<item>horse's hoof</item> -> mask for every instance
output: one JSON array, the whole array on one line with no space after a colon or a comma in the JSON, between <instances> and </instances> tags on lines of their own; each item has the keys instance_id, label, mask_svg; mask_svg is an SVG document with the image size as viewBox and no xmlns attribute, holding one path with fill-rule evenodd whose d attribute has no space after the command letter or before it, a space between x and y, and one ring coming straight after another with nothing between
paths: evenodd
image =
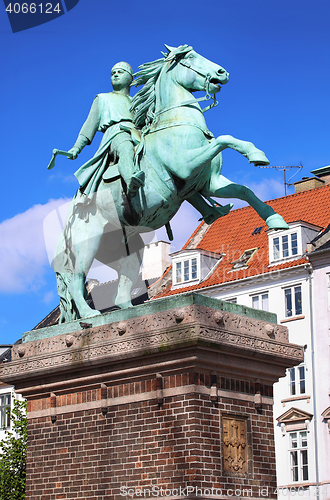
<instances>
[{"instance_id":1,"label":"horse's hoof","mask_svg":"<svg viewBox=\"0 0 330 500\"><path fill-rule=\"evenodd\" d=\"M125 309L131 307L133 307L133 305L131 301L126 301L128 302L117 303L116 301L115 305L121 309Z\"/></svg>"},{"instance_id":2,"label":"horse's hoof","mask_svg":"<svg viewBox=\"0 0 330 500\"><path fill-rule=\"evenodd\" d=\"M270 163L264 152L260 150L257 151L248 155L248 157L249 163L253 163L256 167L257 166L269 165Z\"/></svg>"},{"instance_id":3,"label":"horse's hoof","mask_svg":"<svg viewBox=\"0 0 330 500\"><path fill-rule=\"evenodd\" d=\"M97 316L101 315L101 312L97 310L92 310L90 311L86 314L84 314L83 319L84 319Z\"/></svg>"},{"instance_id":4,"label":"horse's hoof","mask_svg":"<svg viewBox=\"0 0 330 500\"><path fill-rule=\"evenodd\" d=\"M266 219L266 223L269 229L280 229L284 230L289 229L289 226L279 214L273 214Z\"/></svg>"}]
</instances>

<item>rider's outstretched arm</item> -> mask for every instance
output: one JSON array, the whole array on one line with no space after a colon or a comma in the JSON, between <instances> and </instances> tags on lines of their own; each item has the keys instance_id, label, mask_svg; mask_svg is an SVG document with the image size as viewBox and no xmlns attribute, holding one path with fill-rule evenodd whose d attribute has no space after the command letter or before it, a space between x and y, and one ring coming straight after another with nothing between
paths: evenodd
<instances>
[{"instance_id":1,"label":"rider's outstretched arm","mask_svg":"<svg viewBox=\"0 0 330 500\"><path fill-rule=\"evenodd\" d=\"M73 155L71 159L75 159L85 146L91 144L96 132L99 127L100 117L98 101L97 95L94 100L88 116L85 122L80 131L77 139L73 147L69 151Z\"/></svg>"}]
</instances>

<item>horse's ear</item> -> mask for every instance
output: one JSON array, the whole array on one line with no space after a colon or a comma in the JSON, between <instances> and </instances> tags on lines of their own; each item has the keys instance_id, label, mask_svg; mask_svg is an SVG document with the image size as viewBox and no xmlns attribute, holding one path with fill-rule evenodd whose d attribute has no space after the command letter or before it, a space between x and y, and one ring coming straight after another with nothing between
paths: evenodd
<instances>
[{"instance_id":1,"label":"horse's ear","mask_svg":"<svg viewBox=\"0 0 330 500\"><path fill-rule=\"evenodd\" d=\"M176 47L172 47L166 44L164 44L165 48L169 51L167 52L170 52L176 49Z\"/></svg>"}]
</instances>

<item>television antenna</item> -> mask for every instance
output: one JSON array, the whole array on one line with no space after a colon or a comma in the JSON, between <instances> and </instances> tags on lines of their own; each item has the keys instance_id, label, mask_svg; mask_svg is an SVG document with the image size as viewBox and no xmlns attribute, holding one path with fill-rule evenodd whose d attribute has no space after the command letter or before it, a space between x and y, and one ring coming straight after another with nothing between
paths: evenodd
<instances>
[{"instance_id":1,"label":"television antenna","mask_svg":"<svg viewBox=\"0 0 330 500\"><path fill-rule=\"evenodd\" d=\"M284 181L285 197L287 194L287 186L291 186L294 184L289 182L299 170L300 170L304 167L302 165L298 166L264 166L260 165L259 168L269 168L278 170L282 170L284 174ZM286 172L291 170L292 169L298 169L287 181L286 179Z\"/></svg>"}]
</instances>

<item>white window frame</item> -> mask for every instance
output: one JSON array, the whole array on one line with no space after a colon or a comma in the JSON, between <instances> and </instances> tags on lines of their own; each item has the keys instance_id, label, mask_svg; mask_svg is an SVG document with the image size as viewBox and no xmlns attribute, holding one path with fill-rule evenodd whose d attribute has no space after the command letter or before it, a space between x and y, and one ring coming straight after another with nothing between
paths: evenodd
<instances>
[{"instance_id":1,"label":"white window frame","mask_svg":"<svg viewBox=\"0 0 330 500\"><path fill-rule=\"evenodd\" d=\"M283 288L284 298L284 314L285 318L293 318L302 315L302 310L303 312L302 305L302 284L296 284L289 287L287 287ZM291 310L291 314L289 314L289 309L287 306L287 298L289 294L286 293L290 290ZM299 288L300 290L300 307L297 307L296 298L297 292Z\"/></svg>"},{"instance_id":2,"label":"white window frame","mask_svg":"<svg viewBox=\"0 0 330 500\"><path fill-rule=\"evenodd\" d=\"M0 430L9 429L11 424L10 423L10 414L8 414L7 409L11 409L12 399L12 394L13 393L10 392L6 393L1 393L0 396Z\"/></svg>"},{"instance_id":3,"label":"white window frame","mask_svg":"<svg viewBox=\"0 0 330 500\"><path fill-rule=\"evenodd\" d=\"M281 235L275 235L272 239L272 257L271 261L273 262L297 257L299 254L299 234L297 230ZM278 253L279 254L275 255L275 242L278 242Z\"/></svg>"},{"instance_id":4,"label":"white window frame","mask_svg":"<svg viewBox=\"0 0 330 500\"><path fill-rule=\"evenodd\" d=\"M267 311L269 311L269 295L268 291L267 291L256 294L251 295L251 307L257 309ZM266 307L264 307L265 305L265 301L266 299L267 303Z\"/></svg>"},{"instance_id":5,"label":"white window frame","mask_svg":"<svg viewBox=\"0 0 330 500\"><path fill-rule=\"evenodd\" d=\"M288 377L289 391L289 396L295 396L306 395L306 369L305 364L301 364L301 365L291 368L287 370Z\"/></svg>"},{"instance_id":6,"label":"white window frame","mask_svg":"<svg viewBox=\"0 0 330 500\"><path fill-rule=\"evenodd\" d=\"M196 282L199 280L200 272L200 260L199 255L195 254L191 256L182 257L184 258L174 261L174 268L173 285L180 285L191 282ZM181 269L181 280L178 280L178 269ZM188 268L188 274L186 273Z\"/></svg>"},{"instance_id":7,"label":"white window frame","mask_svg":"<svg viewBox=\"0 0 330 500\"><path fill-rule=\"evenodd\" d=\"M300 483L307 482L309 479L308 447L308 434L307 430L295 430L288 433L289 444L288 448L289 454L289 458L290 476L292 483Z\"/></svg>"}]
</instances>

